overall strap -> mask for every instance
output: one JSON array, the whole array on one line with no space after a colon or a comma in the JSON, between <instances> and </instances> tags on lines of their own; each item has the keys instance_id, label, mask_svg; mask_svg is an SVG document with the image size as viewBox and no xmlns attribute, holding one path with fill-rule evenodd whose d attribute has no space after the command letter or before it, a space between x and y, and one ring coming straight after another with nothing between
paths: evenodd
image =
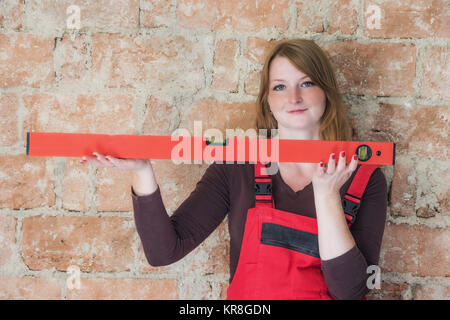
<instances>
[{"instance_id":1,"label":"overall strap","mask_svg":"<svg viewBox=\"0 0 450 320\"><path fill-rule=\"evenodd\" d=\"M260 162L256 162L254 166L254 185L255 203L255 207L266 207L275 208L272 193L272 177L267 174L266 168L264 164Z\"/></svg>"},{"instance_id":2,"label":"overall strap","mask_svg":"<svg viewBox=\"0 0 450 320\"><path fill-rule=\"evenodd\" d=\"M361 165L356 174L342 201L345 216L349 224L355 223L356 216L361 202L362 196L365 190L369 180L371 176L375 169L380 168L376 165Z\"/></svg>"}]
</instances>

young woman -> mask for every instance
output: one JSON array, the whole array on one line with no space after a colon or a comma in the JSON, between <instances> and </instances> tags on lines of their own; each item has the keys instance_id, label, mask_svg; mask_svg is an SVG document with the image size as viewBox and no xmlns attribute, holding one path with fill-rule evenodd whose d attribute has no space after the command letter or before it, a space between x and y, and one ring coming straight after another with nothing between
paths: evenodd
<instances>
[{"instance_id":1,"label":"young woman","mask_svg":"<svg viewBox=\"0 0 450 320\"><path fill-rule=\"evenodd\" d=\"M276 174L269 176L266 169L269 164L211 164L188 198L178 207L172 216L168 216L149 160L117 159L97 154L97 159L90 157L88 161L97 166L110 166L134 171L132 194L136 225L148 262L154 266L168 265L184 257L209 236L228 214L230 237L230 285L228 289L228 299L362 299L368 292L368 266L378 264L381 243L385 223L387 204L387 185L383 172L376 166L359 165L356 157L342 153L330 155L328 163L277 163L278 169ZM257 129L276 129L280 139L317 140L351 140L351 132L332 68L325 53L311 40L296 39L280 41L269 53L263 68L257 105ZM261 186L268 187L265 194L260 191ZM344 212L347 207L356 210Z\"/></svg>"}]
</instances>

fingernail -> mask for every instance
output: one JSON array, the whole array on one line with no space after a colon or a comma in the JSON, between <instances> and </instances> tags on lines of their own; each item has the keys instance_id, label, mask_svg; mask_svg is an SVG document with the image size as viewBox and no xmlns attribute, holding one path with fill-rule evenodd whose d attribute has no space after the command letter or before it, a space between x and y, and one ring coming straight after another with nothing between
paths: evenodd
<instances>
[{"instance_id":1,"label":"fingernail","mask_svg":"<svg viewBox=\"0 0 450 320\"><path fill-rule=\"evenodd\" d=\"M358 156L356 155L354 155L353 158L354 160L358 160Z\"/></svg>"},{"instance_id":2,"label":"fingernail","mask_svg":"<svg viewBox=\"0 0 450 320\"><path fill-rule=\"evenodd\" d=\"M345 157L345 152L344 150L341 154L341 157Z\"/></svg>"},{"instance_id":3,"label":"fingernail","mask_svg":"<svg viewBox=\"0 0 450 320\"><path fill-rule=\"evenodd\" d=\"M324 163L322 161L320 164L320 167L323 167L324 165Z\"/></svg>"},{"instance_id":4,"label":"fingernail","mask_svg":"<svg viewBox=\"0 0 450 320\"><path fill-rule=\"evenodd\" d=\"M336 158L335 154L332 154L331 158L334 159Z\"/></svg>"}]
</instances>

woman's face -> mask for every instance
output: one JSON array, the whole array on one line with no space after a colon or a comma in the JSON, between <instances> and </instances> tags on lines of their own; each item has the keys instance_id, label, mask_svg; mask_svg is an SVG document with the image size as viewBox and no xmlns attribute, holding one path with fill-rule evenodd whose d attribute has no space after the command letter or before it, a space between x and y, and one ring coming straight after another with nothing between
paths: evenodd
<instances>
[{"instance_id":1,"label":"woman's face","mask_svg":"<svg viewBox=\"0 0 450 320\"><path fill-rule=\"evenodd\" d=\"M269 85L268 102L273 115L278 123L278 129L281 131L291 130L298 131L308 131L309 135L318 135L319 121L325 111L326 101L325 92L306 75L295 67L287 58L278 56L272 60L269 71ZM290 112L299 109L305 110L301 112Z\"/></svg>"}]
</instances>

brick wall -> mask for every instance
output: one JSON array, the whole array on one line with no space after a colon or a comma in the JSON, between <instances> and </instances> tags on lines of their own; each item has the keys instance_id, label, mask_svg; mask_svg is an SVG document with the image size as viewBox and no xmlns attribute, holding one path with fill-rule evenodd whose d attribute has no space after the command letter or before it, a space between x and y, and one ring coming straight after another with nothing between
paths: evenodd
<instances>
[{"instance_id":1,"label":"brick wall","mask_svg":"<svg viewBox=\"0 0 450 320\"><path fill-rule=\"evenodd\" d=\"M204 128L251 128L254 118L253 113L264 55L274 40L298 37L313 39L330 54L358 140L396 141L397 145L396 167L382 167L389 184L389 207L380 263L382 274L381 288L370 293L369 299L450 299L449 145L450 67L450 1L329 0L309 1L279 0L171 0L167 1L131 0L2 0L0 7L0 299L109 299L219 299L225 297L228 277L228 235L225 221L199 248L174 265L158 268L147 265L135 228L129 192L130 175L124 172L83 166L71 158L29 158L24 156L26 131L84 132L120 134L154 134L169 135L179 126L193 131L193 120L201 120ZM190 193L208 165L175 165L168 161L152 160L167 210L172 213ZM68 271L69 266L78 266L81 278L79 289L67 286L72 274ZM74 11L66 11L72 4L80 9L80 30L68 29Z\"/></svg>"}]
</instances>

